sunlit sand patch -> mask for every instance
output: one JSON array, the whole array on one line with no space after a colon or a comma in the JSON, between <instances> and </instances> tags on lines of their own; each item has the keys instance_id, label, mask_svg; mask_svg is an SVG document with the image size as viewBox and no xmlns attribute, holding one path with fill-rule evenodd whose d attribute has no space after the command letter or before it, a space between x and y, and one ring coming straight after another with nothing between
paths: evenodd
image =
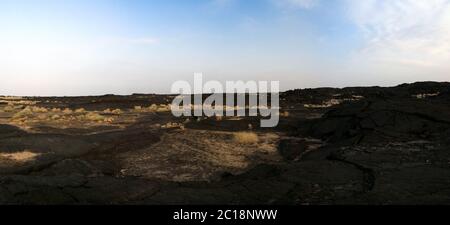
<instances>
[{"instance_id":1,"label":"sunlit sand patch","mask_svg":"<svg viewBox=\"0 0 450 225\"><path fill-rule=\"evenodd\" d=\"M13 161L16 162L20 163L24 163L28 162L33 161L41 154L37 153L36 153L26 150L25 151L12 153L0 153L0 161L3 160Z\"/></svg>"}]
</instances>

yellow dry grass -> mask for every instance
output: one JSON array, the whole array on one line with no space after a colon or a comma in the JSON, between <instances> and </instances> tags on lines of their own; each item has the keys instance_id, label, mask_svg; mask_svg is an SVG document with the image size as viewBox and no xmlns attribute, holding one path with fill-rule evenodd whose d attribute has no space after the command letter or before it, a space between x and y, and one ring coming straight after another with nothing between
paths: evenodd
<instances>
[{"instance_id":1,"label":"yellow dry grass","mask_svg":"<svg viewBox=\"0 0 450 225\"><path fill-rule=\"evenodd\" d=\"M76 109L75 112L75 113L80 114L84 113L87 111L83 108L78 108L80 109Z\"/></svg>"},{"instance_id":2,"label":"yellow dry grass","mask_svg":"<svg viewBox=\"0 0 450 225\"><path fill-rule=\"evenodd\" d=\"M12 119L14 120L23 118L27 118L29 116L33 115L33 114L32 110L28 107L26 107L26 108L14 114Z\"/></svg>"},{"instance_id":3,"label":"yellow dry grass","mask_svg":"<svg viewBox=\"0 0 450 225\"><path fill-rule=\"evenodd\" d=\"M28 162L33 160L38 156L41 154L31 152L26 150L25 151L12 153L0 153L0 158L8 160L10 160L18 162Z\"/></svg>"},{"instance_id":4,"label":"yellow dry grass","mask_svg":"<svg viewBox=\"0 0 450 225\"><path fill-rule=\"evenodd\" d=\"M14 111L14 107L9 105L7 106L5 106L3 110L6 112L13 112Z\"/></svg>"},{"instance_id":5,"label":"yellow dry grass","mask_svg":"<svg viewBox=\"0 0 450 225\"><path fill-rule=\"evenodd\" d=\"M86 114L86 118L87 120L96 121L104 121L105 119L105 117L97 113L93 112L90 112Z\"/></svg>"},{"instance_id":6,"label":"yellow dry grass","mask_svg":"<svg viewBox=\"0 0 450 225\"><path fill-rule=\"evenodd\" d=\"M31 110L36 113L47 113L48 111L49 110L43 107L40 107L34 106L30 108L32 109Z\"/></svg>"},{"instance_id":7,"label":"yellow dry grass","mask_svg":"<svg viewBox=\"0 0 450 225\"><path fill-rule=\"evenodd\" d=\"M254 144L259 142L259 139L257 134L253 132L239 132L234 134L234 141L241 144Z\"/></svg>"},{"instance_id":8,"label":"yellow dry grass","mask_svg":"<svg viewBox=\"0 0 450 225\"><path fill-rule=\"evenodd\" d=\"M280 112L280 116L283 117L289 117L290 115L291 114L287 111L283 111L285 112Z\"/></svg>"},{"instance_id":9,"label":"yellow dry grass","mask_svg":"<svg viewBox=\"0 0 450 225\"><path fill-rule=\"evenodd\" d=\"M72 114L73 112L71 109L67 108L62 111L64 114Z\"/></svg>"},{"instance_id":10,"label":"yellow dry grass","mask_svg":"<svg viewBox=\"0 0 450 225\"><path fill-rule=\"evenodd\" d=\"M110 112L113 114L120 115L124 112L120 109L116 109Z\"/></svg>"}]
</instances>

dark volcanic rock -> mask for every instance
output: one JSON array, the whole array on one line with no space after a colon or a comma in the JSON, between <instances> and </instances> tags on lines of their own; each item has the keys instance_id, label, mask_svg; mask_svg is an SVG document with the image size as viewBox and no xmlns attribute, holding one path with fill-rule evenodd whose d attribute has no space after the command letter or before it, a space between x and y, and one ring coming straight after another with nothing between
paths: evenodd
<instances>
[{"instance_id":1,"label":"dark volcanic rock","mask_svg":"<svg viewBox=\"0 0 450 225\"><path fill-rule=\"evenodd\" d=\"M278 150L280 154L285 160L290 161L299 160L306 154L322 146L322 142L319 140L310 139L298 138L287 138L280 140L278 148Z\"/></svg>"},{"instance_id":2,"label":"dark volcanic rock","mask_svg":"<svg viewBox=\"0 0 450 225\"><path fill-rule=\"evenodd\" d=\"M39 173L42 175L47 176L51 176L74 175L79 175L89 177L95 177L103 175L102 171L99 168L95 167L99 165L98 161L95 166L88 162L83 160L77 159L67 159L59 162L44 170Z\"/></svg>"},{"instance_id":3,"label":"dark volcanic rock","mask_svg":"<svg viewBox=\"0 0 450 225\"><path fill-rule=\"evenodd\" d=\"M305 141L304 140L294 139L285 139L280 141L279 147L279 151L285 160L294 160L307 150L307 145Z\"/></svg>"},{"instance_id":4,"label":"dark volcanic rock","mask_svg":"<svg viewBox=\"0 0 450 225\"><path fill-rule=\"evenodd\" d=\"M399 100L389 100L365 101L344 105L329 112L321 119L314 121L309 132L312 136L330 141L330 142L335 143L344 141L354 143L376 143L397 140L397 141L404 140L409 141L421 139L425 139L432 140L442 138L450 128L450 107L445 104L438 104L416 99L403 99Z\"/></svg>"},{"instance_id":5,"label":"dark volcanic rock","mask_svg":"<svg viewBox=\"0 0 450 225\"><path fill-rule=\"evenodd\" d=\"M16 127L9 125L0 124L0 139L5 138L17 136L26 134L26 132Z\"/></svg>"}]
</instances>

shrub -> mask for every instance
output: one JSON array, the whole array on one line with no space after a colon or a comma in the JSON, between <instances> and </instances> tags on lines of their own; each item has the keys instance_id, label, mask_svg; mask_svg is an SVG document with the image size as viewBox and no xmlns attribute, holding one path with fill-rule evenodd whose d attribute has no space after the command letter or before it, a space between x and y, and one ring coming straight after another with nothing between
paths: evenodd
<instances>
[{"instance_id":1,"label":"shrub","mask_svg":"<svg viewBox=\"0 0 450 225\"><path fill-rule=\"evenodd\" d=\"M87 111L83 108L78 108L80 109L76 109L75 112L76 113L81 114L86 112Z\"/></svg>"},{"instance_id":2,"label":"shrub","mask_svg":"<svg viewBox=\"0 0 450 225\"><path fill-rule=\"evenodd\" d=\"M13 119L16 119L25 118L29 116L33 115L33 114L32 110L28 107L26 107L26 108L20 111L13 115Z\"/></svg>"},{"instance_id":3,"label":"shrub","mask_svg":"<svg viewBox=\"0 0 450 225\"><path fill-rule=\"evenodd\" d=\"M114 122L114 118L110 117L106 118L103 120L105 123L113 123Z\"/></svg>"},{"instance_id":4,"label":"shrub","mask_svg":"<svg viewBox=\"0 0 450 225\"><path fill-rule=\"evenodd\" d=\"M62 111L64 114L72 114L73 112L71 109L67 108Z\"/></svg>"},{"instance_id":5,"label":"shrub","mask_svg":"<svg viewBox=\"0 0 450 225\"><path fill-rule=\"evenodd\" d=\"M285 112L280 112L280 116L283 117L289 117L290 113L287 111L283 111Z\"/></svg>"},{"instance_id":6,"label":"shrub","mask_svg":"<svg viewBox=\"0 0 450 225\"><path fill-rule=\"evenodd\" d=\"M59 115L54 115L50 118L53 120L57 120L61 118Z\"/></svg>"},{"instance_id":7,"label":"shrub","mask_svg":"<svg viewBox=\"0 0 450 225\"><path fill-rule=\"evenodd\" d=\"M170 111L170 105L167 105L161 104L157 109L156 111L159 112L166 112Z\"/></svg>"},{"instance_id":8,"label":"shrub","mask_svg":"<svg viewBox=\"0 0 450 225\"><path fill-rule=\"evenodd\" d=\"M5 113L6 112L10 112L14 111L14 107L13 107L9 105L7 106L3 109Z\"/></svg>"},{"instance_id":9,"label":"shrub","mask_svg":"<svg viewBox=\"0 0 450 225\"><path fill-rule=\"evenodd\" d=\"M110 112L113 114L119 115L123 113L121 109L116 109Z\"/></svg>"},{"instance_id":10,"label":"shrub","mask_svg":"<svg viewBox=\"0 0 450 225\"><path fill-rule=\"evenodd\" d=\"M173 123L169 122L165 125L162 125L161 128L165 129L176 128L180 128L182 130L186 129L184 128L186 127L182 124L178 123Z\"/></svg>"},{"instance_id":11,"label":"shrub","mask_svg":"<svg viewBox=\"0 0 450 225\"><path fill-rule=\"evenodd\" d=\"M254 144L260 141L257 134L252 132L239 132L234 134L234 141L241 144Z\"/></svg>"},{"instance_id":12,"label":"shrub","mask_svg":"<svg viewBox=\"0 0 450 225\"><path fill-rule=\"evenodd\" d=\"M153 112L158 110L158 106L156 104L152 104L148 109Z\"/></svg>"},{"instance_id":13,"label":"shrub","mask_svg":"<svg viewBox=\"0 0 450 225\"><path fill-rule=\"evenodd\" d=\"M47 113L48 111L47 109L43 107L38 107L34 106L31 108L33 112L40 113Z\"/></svg>"},{"instance_id":14,"label":"shrub","mask_svg":"<svg viewBox=\"0 0 450 225\"><path fill-rule=\"evenodd\" d=\"M105 117L100 115L100 114L92 112L88 112L90 113L86 114L86 119L88 120L100 122L100 121L104 121L105 119Z\"/></svg>"},{"instance_id":15,"label":"shrub","mask_svg":"<svg viewBox=\"0 0 450 225\"><path fill-rule=\"evenodd\" d=\"M76 119L81 121L86 119L86 116L84 115L79 115L75 117Z\"/></svg>"},{"instance_id":16,"label":"shrub","mask_svg":"<svg viewBox=\"0 0 450 225\"><path fill-rule=\"evenodd\" d=\"M41 114L40 116L39 114L37 118L40 120L47 120L48 119L48 115L44 114Z\"/></svg>"}]
</instances>

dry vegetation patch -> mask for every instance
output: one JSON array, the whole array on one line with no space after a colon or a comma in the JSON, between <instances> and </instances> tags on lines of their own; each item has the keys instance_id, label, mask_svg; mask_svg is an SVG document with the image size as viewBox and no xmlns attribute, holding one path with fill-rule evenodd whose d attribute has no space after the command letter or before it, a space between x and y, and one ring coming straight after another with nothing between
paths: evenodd
<instances>
[{"instance_id":1,"label":"dry vegetation patch","mask_svg":"<svg viewBox=\"0 0 450 225\"><path fill-rule=\"evenodd\" d=\"M224 172L235 174L239 174L249 169L258 164L265 163L277 163L281 158L277 150L279 135L275 133L260 134L257 144L251 145L238 145L229 139L235 134L231 132L201 131L197 130L188 130L188 132L176 131L165 133L160 142L146 148L130 152L126 152L122 153L117 156L121 162L122 168L121 174L125 176L137 176L142 178L167 180L179 182L188 181L206 181L217 178Z\"/></svg>"},{"instance_id":2,"label":"dry vegetation patch","mask_svg":"<svg viewBox=\"0 0 450 225\"><path fill-rule=\"evenodd\" d=\"M59 108L49 108L34 106L21 106L20 109L18 105L11 106L8 105L9 108L4 107L3 110L12 113L12 116L8 119L11 124L19 126L26 129L31 126L36 125L58 127L78 127L95 126L99 124L105 125L112 124L115 120L122 112L120 109L110 110L108 114L96 111L88 111L83 108L80 108L75 110L68 108L61 109Z\"/></svg>"},{"instance_id":3,"label":"dry vegetation patch","mask_svg":"<svg viewBox=\"0 0 450 225\"><path fill-rule=\"evenodd\" d=\"M40 154L31 152L32 151L24 150L26 151L11 153L0 153L0 160L6 160L18 162L22 163L32 161L36 159Z\"/></svg>"},{"instance_id":4,"label":"dry vegetation patch","mask_svg":"<svg viewBox=\"0 0 450 225\"><path fill-rule=\"evenodd\" d=\"M159 105L153 104L148 107L139 106L135 106L133 110L135 112L142 113L159 112L167 112L171 111L171 105L169 104L161 104Z\"/></svg>"},{"instance_id":5,"label":"dry vegetation patch","mask_svg":"<svg viewBox=\"0 0 450 225\"><path fill-rule=\"evenodd\" d=\"M94 112L88 112L85 116L86 119L92 121L103 121L107 118L103 116L98 113Z\"/></svg>"},{"instance_id":6,"label":"dry vegetation patch","mask_svg":"<svg viewBox=\"0 0 450 225\"><path fill-rule=\"evenodd\" d=\"M234 141L240 144L255 144L259 142L259 138L257 134L253 132L237 132L239 133L234 133Z\"/></svg>"},{"instance_id":7,"label":"dry vegetation patch","mask_svg":"<svg viewBox=\"0 0 450 225\"><path fill-rule=\"evenodd\" d=\"M80 109L76 109L75 112L77 114L82 114L86 112L87 111L83 108L78 108Z\"/></svg>"}]
</instances>

